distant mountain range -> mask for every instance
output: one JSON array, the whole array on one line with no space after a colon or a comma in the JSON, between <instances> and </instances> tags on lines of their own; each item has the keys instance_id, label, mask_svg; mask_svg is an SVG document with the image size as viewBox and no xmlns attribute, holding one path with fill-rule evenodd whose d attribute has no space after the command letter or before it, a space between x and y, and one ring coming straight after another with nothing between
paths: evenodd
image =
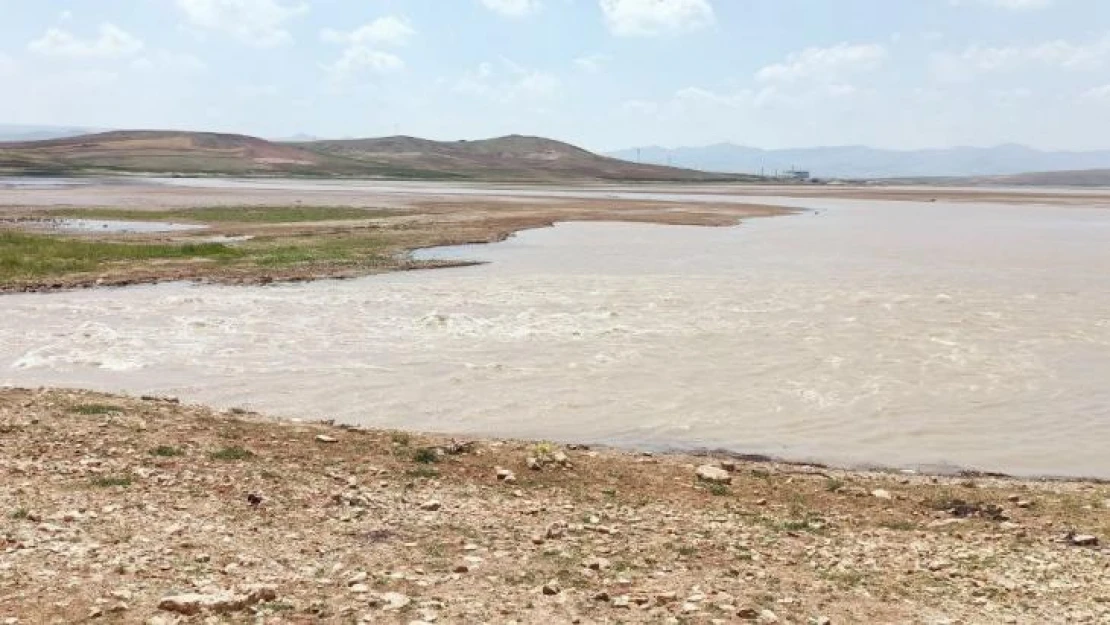
<instances>
[{"instance_id":1,"label":"distant mountain range","mask_svg":"<svg viewBox=\"0 0 1110 625\"><path fill-rule=\"evenodd\" d=\"M118 131L34 141L0 142L0 173L50 175L105 173L146 173L196 175L296 176L544 182L565 181L630 181L717 182L750 181L753 177L734 174L711 173L654 165L632 163L595 154L575 146L546 138L515 135L475 141L435 141L406 136L330 141L276 142L243 135L197 132L136 130Z\"/></svg>"},{"instance_id":2,"label":"distant mountain range","mask_svg":"<svg viewBox=\"0 0 1110 625\"><path fill-rule=\"evenodd\" d=\"M767 150L726 143L697 147L666 148L657 146L625 149L607 154L612 157L645 163L670 165L707 171L750 173L771 175L793 169L808 171L813 177L866 179L879 178L952 177L971 177L1009 175L1030 172L1068 171L1110 168L1110 150L1078 152L1072 151L1046 151L1015 144L1008 144L985 148L971 147L913 150L891 150L852 146Z\"/></svg>"}]
</instances>

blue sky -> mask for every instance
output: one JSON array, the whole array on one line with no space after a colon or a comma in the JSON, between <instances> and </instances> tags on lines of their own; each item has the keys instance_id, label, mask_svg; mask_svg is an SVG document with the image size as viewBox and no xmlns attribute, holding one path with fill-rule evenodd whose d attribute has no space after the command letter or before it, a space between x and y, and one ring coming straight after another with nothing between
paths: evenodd
<instances>
[{"instance_id":1,"label":"blue sky","mask_svg":"<svg viewBox=\"0 0 1110 625\"><path fill-rule=\"evenodd\" d=\"M514 133L548 135L598 150L650 144L693 145L726 141L762 147L860 144L904 148L1020 142L1044 148L1110 148L1110 0L291 0L0 0L0 123L220 130L281 138L301 133L331 137L406 134L444 139L475 138Z\"/></svg>"}]
</instances>

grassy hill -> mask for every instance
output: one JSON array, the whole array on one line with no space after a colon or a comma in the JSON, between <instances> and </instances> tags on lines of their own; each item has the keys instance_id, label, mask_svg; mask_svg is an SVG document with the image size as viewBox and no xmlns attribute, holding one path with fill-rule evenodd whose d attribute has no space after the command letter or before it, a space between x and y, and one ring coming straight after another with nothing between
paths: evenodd
<instances>
[{"instance_id":1,"label":"grassy hill","mask_svg":"<svg viewBox=\"0 0 1110 625\"><path fill-rule=\"evenodd\" d=\"M710 173L653 165L644 165L596 155L575 146L539 137L512 136L478 141L439 142L409 137L280 143L243 135L169 131L117 131L41 141L0 143L0 173L14 173L55 175L122 172L197 175L275 175L519 181L593 180L598 181L739 181L756 179L749 176Z\"/></svg>"}]
</instances>

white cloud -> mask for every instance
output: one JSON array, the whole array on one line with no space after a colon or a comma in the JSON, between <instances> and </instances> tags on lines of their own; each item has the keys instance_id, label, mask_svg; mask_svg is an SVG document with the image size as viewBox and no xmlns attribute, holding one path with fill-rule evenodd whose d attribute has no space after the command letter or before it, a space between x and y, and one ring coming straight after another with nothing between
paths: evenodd
<instances>
[{"instance_id":1,"label":"white cloud","mask_svg":"<svg viewBox=\"0 0 1110 625\"><path fill-rule=\"evenodd\" d=\"M177 4L192 24L198 27L225 33L247 44L260 47L270 47L289 43L293 38L285 27L286 22L309 11L309 5L303 2L289 5L283 4L281 0L176 0Z\"/></svg>"},{"instance_id":2,"label":"white cloud","mask_svg":"<svg viewBox=\"0 0 1110 625\"><path fill-rule=\"evenodd\" d=\"M455 83L454 90L460 93L479 97L504 104L526 102L537 102L552 99L562 91L562 81L556 76L549 73L521 66L508 59L501 59L500 67L488 62L481 63L475 70L466 72Z\"/></svg>"},{"instance_id":3,"label":"white cloud","mask_svg":"<svg viewBox=\"0 0 1110 625\"><path fill-rule=\"evenodd\" d=\"M764 82L794 82L806 80L812 80L820 82L834 82L848 74L872 71L879 68L887 59L887 51L883 46L876 44L855 44L841 43L827 48L811 47L789 55L784 62L768 65L758 71L756 75L757 79Z\"/></svg>"},{"instance_id":4,"label":"white cloud","mask_svg":"<svg viewBox=\"0 0 1110 625\"><path fill-rule=\"evenodd\" d=\"M1086 91L1082 96L1087 99L1103 101L1110 101L1110 84L1100 86Z\"/></svg>"},{"instance_id":5,"label":"white cloud","mask_svg":"<svg viewBox=\"0 0 1110 625\"><path fill-rule=\"evenodd\" d=\"M1102 68L1110 58L1110 34L1102 38L1087 44L1078 44L1063 40L1052 41L1026 46L1013 46L991 47L972 45L960 52L943 52L935 54L932 59L932 69L935 76L945 80L971 80L976 74L1019 70L1028 71L1033 64L1061 70L1088 70Z\"/></svg>"},{"instance_id":6,"label":"white cloud","mask_svg":"<svg viewBox=\"0 0 1110 625\"><path fill-rule=\"evenodd\" d=\"M405 45L417 33L405 17L391 16L385 16L376 19L350 32L343 32L332 29L324 29L321 33L322 40L334 43L346 43L358 45Z\"/></svg>"},{"instance_id":7,"label":"white cloud","mask_svg":"<svg viewBox=\"0 0 1110 625\"><path fill-rule=\"evenodd\" d=\"M652 36L693 31L713 25L716 19L714 11L708 0L599 0L606 24L612 33L619 36Z\"/></svg>"},{"instance_id":8,"label":"white cloud","mask_svg":"<svg viewBox=\"0 0 1110 625\"><path fill-rule=\"evenodd\" d=\"M68 31L57 28L50 28L39 38L31 42L28 47L31 51L48 56L71 57L117 58L132 55L140 51L144 46L142 41L113 24L105 22L99 28L98 35L95 39L85 40L79 38Z\"/></svg>"},{"instance_id":9,"label":"white cloud","mask_svg":"<svg viewBox=\"0 0 1110 625\"><path fill-rule=\"evenodd\" d=\"M72 11L67 10L63 10L59 15L58 19L61 21L70 21L73 17Z\"/></svg>"},{"instance_id":10,"label":"white cloud","mask_svg":"<svg viewBox=\"0 0 1110 625\"><path fill-rule=\"evenodd\" d=\"M361 74L386 74L398 72L406 68L403 60L394 54L359 45L354 45L347 48L339 59L324 68L336 82L345 82Z\"/></svg>"},{"instance_id":11,"label":"white cloud","mask_svg":"<svg viewBox=\"0 0 1110 625\"><path fill-rule=\"evenodd\" d=\"M611 56L604 54L594 54L590 55L585 55L574 59L574 64L581 69L589 73L597 73L601 72L607 62L611 60Z\"/></svg>"},{"instance_id":12,"label":"white cloud","mask_svg":"<svg viewBox=\"0 0 1110 625\"><path fill-rule=\"evenodd\" d=\"M541 0L480 0L482 5L490 10L507 17L517 18L526 16L536 12L541 8Z\"/></svg>"}]
</instances>

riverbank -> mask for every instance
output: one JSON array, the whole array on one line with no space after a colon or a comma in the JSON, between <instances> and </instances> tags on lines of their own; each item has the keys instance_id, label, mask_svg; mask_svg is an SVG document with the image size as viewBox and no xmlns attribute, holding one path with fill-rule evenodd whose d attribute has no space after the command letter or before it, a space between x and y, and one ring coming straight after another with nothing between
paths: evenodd
<instances>
[{"instance_id":1,"label":"riverbank","mask_svg":"<svg viewBox=\"0 0 1110 625\"><path fill-rule=\"evenodd\" d=\"M670 202L533 200L502 202L476 200L458 203L424 199L386 209L367 206L273 205L210 206L201 208L174 208L172 203L136 208L127 206L40 208L21 206L0 207L0 293L48 291L99 286L117 286L172 281L198 281L225 284L256 284L356 277L379 273L455 265L459 264L415 261L408 255L412 250L436 246L497 242L522 230L552 226L556 221L623 221L679 225L730 226L749 218L789 214L790 210L776 207L742 204L684 206ZM50 228L84 220L108 220L102 232L61 233ZM157 232L158 222L201 226L193 230ZM118 232L107 225L142 224L147 232Z\"/></svg>"},{"instance_id":2,"label":"riverbank","mask_svg":"<svg viewBox=\"0 0 1110 625\"><path fill-rule=\"evenodd\" d=\"M626 622L937 623L976 622L1023 623L1102 622L1110 617L1110 486L1103 483L875 473L675 455L657 455L499 440L457 441L433 436L274 420L240 411L224 413L163 399L137 399L78 391L9 389L0 391L0 525L0 622L200 622L216 613L233 622Z\"/></svg>"}]
</instances>

